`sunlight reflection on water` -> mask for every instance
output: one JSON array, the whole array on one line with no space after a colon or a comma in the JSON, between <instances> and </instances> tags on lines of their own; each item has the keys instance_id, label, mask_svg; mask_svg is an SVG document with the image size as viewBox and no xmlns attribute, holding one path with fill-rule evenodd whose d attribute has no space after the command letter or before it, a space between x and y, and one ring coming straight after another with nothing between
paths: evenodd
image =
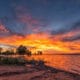
<instances>
[{"instance_id":1,"label":"sunlight reflection on water","mask_svg":"<svg viewBox=\"0 0 80 80\"><path fill-rule=\"evenodd\" d=\"M59 69L62 69L63 70L71 71L71 72L79 73L80 74L80 55L33 55L31 57L29 57L29 59L35 59L35 60L43 60L43 61L46 61L47 62L46 65L52 66L51 67L54 67ZM79 71L77 72L77 71ZM75 71L76 71L76 72Z\"/></svg>"}]
</instances>

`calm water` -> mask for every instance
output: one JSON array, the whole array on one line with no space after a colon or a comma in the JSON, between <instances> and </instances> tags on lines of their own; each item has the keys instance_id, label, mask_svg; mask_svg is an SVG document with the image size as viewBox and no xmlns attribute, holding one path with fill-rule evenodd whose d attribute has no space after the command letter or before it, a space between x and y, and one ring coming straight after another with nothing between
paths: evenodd
<instances>
[{"instance_id":1,"label":"calm water","mask_svg":"<svg viewBox=\"0 0 80 80\"><path fill-rule=\"evenodd\" d=\"M47 61L46 65L47 65L60 69L72 72L80 74L80 55L33 55L30 57L36 60L42 60Z\"/></svg>"}]
</instances>

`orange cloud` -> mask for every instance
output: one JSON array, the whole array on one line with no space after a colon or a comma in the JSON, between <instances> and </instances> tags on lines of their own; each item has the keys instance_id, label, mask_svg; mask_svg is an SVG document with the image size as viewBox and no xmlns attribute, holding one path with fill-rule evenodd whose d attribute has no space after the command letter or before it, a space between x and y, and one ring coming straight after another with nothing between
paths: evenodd
<instances>
[{"instance_id":1,"label":"orange cloud","mask_svg":"<svg viewBox=\"0 0 80 80\"><path fill-rule=\"evenodd\" d=\"M0 39L0 43L3 43L17 46L21 45L21 44L26 46L30 46L34 49L31 50L34 52L39 50L44 51L48 51L46 50L50 51L49 50L53 52L53 53L57 52L58 53L80 53L80 40L72 41L66 41L66 39L68 39L77 35L80 34L80 30L76 30L62 34L51 35L50 33L44 32L42 31L41 33L40 28L43 27L44 24L42 23L38 20L34 18L33 17L31 14L25 11L25 8L20 6L21 7L17 7L16 9L16 13L17 19L18 20L24 23L25 23L29 31L30 30L38 33L33 33L23 36L25 37L18 35L15 34L13 35L1 38ZM2 25L0 27L0 31L7 32L9 31Z\"/></svg>"},{"instance_id":2,"label":"orange cloud","mask_svg":"<svg viewBox=\"0 0 80 80\"><path fill-rule=\"evenodd\" d=\"M35 33L37 34L33 34L27 35L24 37L16 35L11 36L3 38L0 38L0 43L4 43L12 45L16 45L17 46L22 44L22 45L34 47L32 49L33 52L40 50L42 51L46 51L49 50L53 52L51 53L56 53L54 52L61 53L80 53L80 40L76 41L71 41L73 42L69 41L68 42L66 41L62 41L62 39L66 37L70 37L72 34L72 36L75 35L71 33L67 33L64 35L53 35L55 36L48 34L50 33ZM74 31L73 33L75 33Z\"/></svg>"}]
</instances>

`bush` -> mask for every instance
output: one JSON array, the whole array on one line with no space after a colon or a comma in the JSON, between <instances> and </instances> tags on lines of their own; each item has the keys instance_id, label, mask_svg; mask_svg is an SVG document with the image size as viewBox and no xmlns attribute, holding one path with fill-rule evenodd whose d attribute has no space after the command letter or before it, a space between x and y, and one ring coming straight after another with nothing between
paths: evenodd
<instances>
[{"instance_id":1,"label":"bush","mask_svg":"<svg viewBox=\"0 0 80 80\"><path fill-rule=\"evenodd\" d=\"M16 50L16 52L20 55L26 55L31 56L31 51L30 51L25 47L27 46L20 45Z\"/></svg>"},{"instance_id":2,"label":"bush","mask_svg":"<svg viewBox=\"0 0 80 80\"><path fill-rule=\"evenodd\" d=\"M7 51L1 53L1 54L6 55L13 55L15 53L12 51L7 50Z\"/></svg>"},{"instance_id":3,"label":"bush","mask_svg":"<svg viewBox=\"0 0 80 80\"><path fill-rule=\"evenodd\" d=\"M1 64L5 64L12 65L23 65L27 62L23 59L17 58L2 58L0 61Z\"/></svg>"}]
</instances>

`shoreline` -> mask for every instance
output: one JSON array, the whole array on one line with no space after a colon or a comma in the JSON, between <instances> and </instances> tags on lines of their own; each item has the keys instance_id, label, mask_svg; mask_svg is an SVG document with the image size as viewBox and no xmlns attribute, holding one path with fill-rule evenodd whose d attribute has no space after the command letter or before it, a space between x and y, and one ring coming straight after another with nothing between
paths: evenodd
<instances>
[{"instance_id":1,"label":"shoreline","mask_svg":"<svg viewBox=\"0 0 80 80\"><path fill-rule=\"evenodd\" d=\"M34 65L36 66L26 64L25 66L10 65L0 65L0 80L80 80L80 75L66 71L58 69L48 66L44 65L42 66L38 66Z\"/></svg>"}]
</instances>

